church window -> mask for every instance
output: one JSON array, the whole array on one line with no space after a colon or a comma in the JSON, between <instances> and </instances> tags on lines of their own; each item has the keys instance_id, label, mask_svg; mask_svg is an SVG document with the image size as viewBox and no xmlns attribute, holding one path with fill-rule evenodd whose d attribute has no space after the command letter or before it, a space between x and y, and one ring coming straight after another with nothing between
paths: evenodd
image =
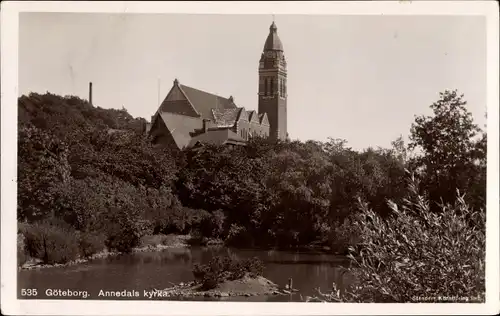
<instances>
[{"instance_id":1,"label":"church window","mask_svg":"<svg viewBox=\"0 0 500 316\"><path fill-rule=\"evenodd\" d=\"M273 95L274 95L274 82L273 78L271 78L270 83L270 94Z\"/></svg>"},{"instance_id":2,"label":"church window","mask_svg":"<svg viewBox=\"0 0 500 316\"><path fill-rule=\"evenodd\" d=\"M264 86L265 84L264 91L265 89L264 95L268 95L268 86L269 82L267 81L270 79L266 78L265 77L265 81Z\"/></svg>"}]
</instances>

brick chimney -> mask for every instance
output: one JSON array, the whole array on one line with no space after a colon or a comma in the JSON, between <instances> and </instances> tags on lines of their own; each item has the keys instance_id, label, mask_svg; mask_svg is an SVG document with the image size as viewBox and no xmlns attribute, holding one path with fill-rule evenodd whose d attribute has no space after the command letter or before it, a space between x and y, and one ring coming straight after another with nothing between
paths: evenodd
<instances>
[{"instance_id":1,"label":"brick chimney","mask_svg":"<svg viewBox=\"0 0 500 316\"><path fill-rule=\"evenodd\" d=\"M92 82L89 82L89 103L92 104L93 104L92 101Z\"/></svg>"},{"instance_id":2,"label":"brick chimney","mask_svg":"<svg viewBox=\"0 0 500 316\"><path fill-rule=\"evenodd\" d=\"M203 131L205 134L208 130L208 124L209 120L207 119L203 119Z\"/></svg>"}]
</instances>

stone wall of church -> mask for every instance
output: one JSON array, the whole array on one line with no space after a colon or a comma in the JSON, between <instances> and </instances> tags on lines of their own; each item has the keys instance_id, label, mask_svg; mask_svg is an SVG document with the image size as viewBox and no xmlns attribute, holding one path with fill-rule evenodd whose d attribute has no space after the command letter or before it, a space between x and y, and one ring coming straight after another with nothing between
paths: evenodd
<instances>
[{"instance_id":1,"label":"stone wall of church","mask_svg":"<svg viewBox=\"0 0 500 316\"><path fill-rule=\"evenodd\" d=\"M254 135L264 137L268 137L269 135L269 126L263 125L259 123L255 122L251 122L249 128L250 131L252 135Z\"/></svg>"},{"instance_id":2,"label":"stone wall of church","mask_svg":"<svg viewBox=\"0 0 500 316\"><path fill-rule=\"evenodd\" d=\"M232 130L234 132L245 140L249 140L250 137L254 136L269 137L270 127L266 125L263 125L257 122L250 122L247 120L239 120L235 125Z\"/></svg>"}]
</instances>

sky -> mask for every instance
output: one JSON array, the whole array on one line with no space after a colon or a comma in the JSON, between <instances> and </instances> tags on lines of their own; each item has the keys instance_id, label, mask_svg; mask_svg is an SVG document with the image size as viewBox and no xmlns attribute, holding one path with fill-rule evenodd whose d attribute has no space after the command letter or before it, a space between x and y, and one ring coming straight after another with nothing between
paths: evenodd
<instances>
[{"instance_id":1,"label":"sky","mask_svg":"<svg viewBox=\"0 0 500 316\"><path fill-rule=\"evenodd\" d=\"M390 147L391 142L401 135L407 140L415 115L431 115L429 107L445 89L457 89L465 98L477 124L483 128L486 121L486 18L480 16L276 15L275 20L288 64L288 132L291 139L326 141L328 137L345 139L355 150L370 147ZM176 77L182 84L226 97L233 96L236 104L250 110L257 110L258 64L273 16L267 15L125 14L89 13L21 13L19 20L19 95L35 92L88 97L88 82L93 81L93 104L105 108L126 108L131 115L150 119L158 107L158 94L161 100L167 95Z\"/></svg>"}]
</instances>

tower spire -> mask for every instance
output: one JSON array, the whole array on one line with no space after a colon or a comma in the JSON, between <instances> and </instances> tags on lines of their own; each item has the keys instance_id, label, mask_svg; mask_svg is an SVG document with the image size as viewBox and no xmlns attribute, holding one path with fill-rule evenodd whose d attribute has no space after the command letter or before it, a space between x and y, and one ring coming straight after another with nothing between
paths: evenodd
<instances>
[{"instance_id":1,"label":"tower spire","mask_svg":"<svg viewBox=\"0 0 500 316\"><path fill-rule=\"evenodd\" d=\"M286 88L287 82L287 67L282 43L279 37L273 14L273 21L269 28L269 31L259 63L259 97L258 108L259 114L266 113L270 126L269 136L273 139L278 139L285 140L287 133L287 112L286 114L287 100Z\"/></svg>"}]
</instances>

